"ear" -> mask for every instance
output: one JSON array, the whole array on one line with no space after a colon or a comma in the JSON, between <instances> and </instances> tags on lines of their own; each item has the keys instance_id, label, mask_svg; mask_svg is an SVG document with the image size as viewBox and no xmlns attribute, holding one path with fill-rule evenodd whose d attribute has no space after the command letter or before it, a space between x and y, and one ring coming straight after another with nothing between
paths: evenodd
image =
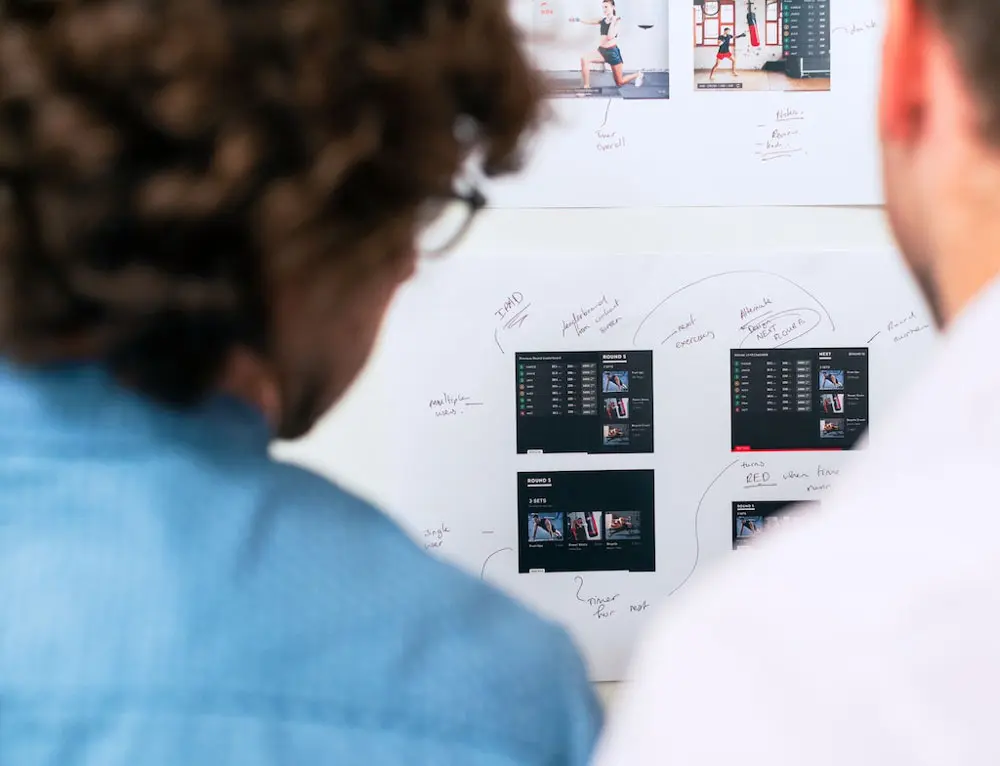
<instances>
[{"instance_id":1,"label":"ear","mask_svg":"<svg viewBox=\"0 0 1000 766\"><path fill-rule=\"evenodd\" d=\"M879 114L879 126L883 143L911 141L922 127L926 89L926 59L931 41L929 21L926 12L917 6L917 0L888 0L887 27L883 44Z\"/></svg>"}]
</instances>

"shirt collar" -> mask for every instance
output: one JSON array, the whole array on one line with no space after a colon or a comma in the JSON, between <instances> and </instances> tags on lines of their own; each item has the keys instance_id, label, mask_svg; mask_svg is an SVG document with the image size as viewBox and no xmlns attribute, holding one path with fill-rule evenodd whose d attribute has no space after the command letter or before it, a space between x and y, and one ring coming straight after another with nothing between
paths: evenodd
<instances>
[{"instance_id":1,"label":"shirt collar","mask_svg":"<svg viewBox=\"0 0 1000 766\"><path fill-rule=\"evenodd\" d=\"M27 368L0 357L0 453L20 453L33 443L59 441L69 443L78 442L87 449L99 449L103 445L149 442L183 442L196 446L240 452L266 452L272 434L263 414L233 397L219 395L190 410L175 410L153 401L118 384L102 365L88 363L66 364Z\"/></svg>"}]
</instances>

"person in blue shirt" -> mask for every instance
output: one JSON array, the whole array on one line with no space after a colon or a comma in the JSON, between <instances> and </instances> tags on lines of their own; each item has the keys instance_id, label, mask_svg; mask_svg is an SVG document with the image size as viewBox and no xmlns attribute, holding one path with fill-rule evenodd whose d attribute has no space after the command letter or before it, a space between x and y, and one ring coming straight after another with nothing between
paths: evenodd
<instances>
[{"instance_id":1,"label":"person in blue shirt","mask_svg":"<svg viewBox=\"0 0 1000 766\"><path fill-rule=\"evenodd\" d=\"M486 202L468 178L514 170L523 138L539 121L540 80L523 55L504 0L379 2L336 0L182 0L178 2L7 0L0 8L0 764L118 766L313 764L512 766L584 766L599 732L602 719L579 654L565 633L476 579L428 556L381 512L316 475L269 459L269 442L303 435L349 386L368 356L387 305L422 255L440 255ZM440 225L456 207L464 214L452 236L441 237Z\"/></svg>"}]
</instances>

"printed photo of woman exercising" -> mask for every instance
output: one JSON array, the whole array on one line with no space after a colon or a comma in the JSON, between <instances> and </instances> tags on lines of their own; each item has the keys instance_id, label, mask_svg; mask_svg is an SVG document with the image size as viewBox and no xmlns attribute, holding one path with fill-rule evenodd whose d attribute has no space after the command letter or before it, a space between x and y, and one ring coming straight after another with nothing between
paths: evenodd
<instances>
[{"instance_id":1,"label":"printed photo of woman exercising","mask_svg":"<svg viewBox=\"0 0 1000 766\"><path fill-rule=\"evenodd\" d=\"M580 23L600 27L600 39L596 52L590 52L583 55L580 60L581 72L584 90L590 90L590 69L593 64L606 64L610 66L617 86L622 87L633 83L635 87L641 87L645 77L642 71L624 76L624 60L618 43L620 20L617 11L615 0L603 0L602 5L603 16L599 19L587 20L576 17L570 19L570 23Z\"/></svg>"}]
</instances>

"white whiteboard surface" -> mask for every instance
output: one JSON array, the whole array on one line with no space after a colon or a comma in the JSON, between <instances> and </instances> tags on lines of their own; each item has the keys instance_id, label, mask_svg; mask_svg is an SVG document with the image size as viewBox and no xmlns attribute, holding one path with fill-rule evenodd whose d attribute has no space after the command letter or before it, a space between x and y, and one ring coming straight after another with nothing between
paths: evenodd
<instances>
[{"instance_id":1,"label":"white whiteboard surface","mask_svg":"<svg viewBox=\"0 0 1000 766\"><path fill-rule=\"evenodd\" d=\"M811 479L793 479L776 488L746 489L746 473L729 449L728 349L741 343L739 305L763 290L792 309L815 300L824 319L795 345L871 346L871 438L898 394L898 369L921 364L932 346L933 331L923 331L896 343L888 325L915 312L917 326L927 325L926 311L900 261L887 249L880 210L771 210L491 211L453 261L427 268L399 297L372 365L346 401L305 442L278 447L278 454L311 466L380 503L422 542L435 543L426 532L448 528L435 552L490 580L569 628L585 652L594 681L621 679L634 639L650 613L668 607L668 596L698 568L736 554L730 548L731 501L745 499L808 499ZM672 312L685 322L692 312L713 326L716 337L696 346L659 350L654 356L657 395L655 454L627 456L515 455L512 351L649 347L636 334L648 313L676 289L726 271L771 272L718 277L684 293ZM517 470L596 469L611 467L652 468L656 473L656 574L587 573L581 582L572 574L518 575L515 485ZM610 292L620 301L622 317L603 344L563 338L563 321L577 306ZM496 347L494 305L516 290L536 304L535 327L526 323L506 338L504 352ZM816 475L816 454L768 455L765 470L778 478L788 472ZM462 418L435 418L431 401L452 394L471 395L484 406ZM614 596L626 608L599 619L589 599ZM839 471L860 452L822 455L824 472ZM636 613L630 607L644 603L650 607Z\"/></svg>"},{"instance_id":2,"label":"white whiteboard surface","mask_svg":"<svg viewBox=\"0 0 1000 766\"><path fill-rule=\"evenodd\" d=\"M489 185L490 204L507 208L678 206L847 205L881 204L883 197L879 178L875 110L885 0L832 0L830 8L830 78L793 79L761 70L767 62L782 59L782 45L764 37L767 10L768 0L754 0L762 44L753 48L746 37L734 41L738 77L729 73L724 59L713 84L738 86L742 89L704 90L718 47L714 42L697 45L697 11L690 0L616 0L622 23L621 49L627 74L646 69L651 83L668 69L669 98L636 98L633 84L601 90L613 96L569 94L582 57L595 52L598 28L569 23L570 17L600 18L600 0L511 0L515 17L522 23L534 59L549 76L567 84L562 97L551 99L552 119L533 145L525 174ZM735 33L746 33L747 0L734 0ZM603 65L593 65L594 76L612 84Z\"/></svg>"}]
</instances>

